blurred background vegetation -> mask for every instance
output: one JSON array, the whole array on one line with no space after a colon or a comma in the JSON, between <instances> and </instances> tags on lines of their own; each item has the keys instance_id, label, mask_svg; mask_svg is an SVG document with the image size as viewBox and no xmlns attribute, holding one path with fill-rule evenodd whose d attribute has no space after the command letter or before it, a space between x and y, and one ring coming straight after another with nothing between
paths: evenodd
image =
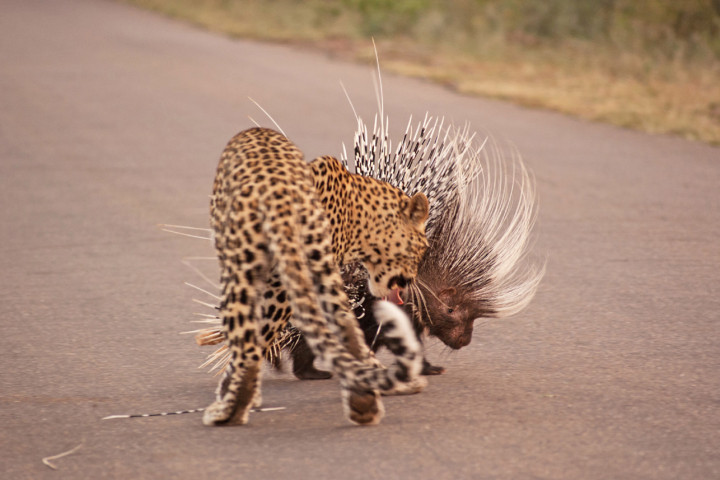
<instances>
[{"instance_id":1,"label":"blurred background vegetation","mask_svg":"<svg viewBox=\"0 0 720 480\"><path fill-rule=\"evenodd\" d=\"M356 59L373 60L371 37L376 40L383 69L435 80L465 93L505 99L529 106L553 109L585 118L656 133L669 133L720 145L720 0L204 0L125 0L233 36L304 44Z\"/></svg>"}]
</instances>

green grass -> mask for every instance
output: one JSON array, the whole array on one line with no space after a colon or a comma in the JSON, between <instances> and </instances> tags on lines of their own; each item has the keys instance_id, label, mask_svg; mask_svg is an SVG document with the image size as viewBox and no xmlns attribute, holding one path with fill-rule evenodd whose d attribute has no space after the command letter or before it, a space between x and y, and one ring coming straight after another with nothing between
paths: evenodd
<instances>
[{"instance_id":1,"label":"green grass","mask_svg":"<svg viewBox=\"0 0 720 480\"><path fill-rule=\"evenodd\" d=\"M232 36L302 44L367 62L375 59L370 38L376 38L383 68L398 73L432 79L467 94L499 98L534 107L547 108L589 119L654 133L668 133L720 145L720 0L544 0L333 0L125 0L131 3Z\"/></svg>"}]
</instances>

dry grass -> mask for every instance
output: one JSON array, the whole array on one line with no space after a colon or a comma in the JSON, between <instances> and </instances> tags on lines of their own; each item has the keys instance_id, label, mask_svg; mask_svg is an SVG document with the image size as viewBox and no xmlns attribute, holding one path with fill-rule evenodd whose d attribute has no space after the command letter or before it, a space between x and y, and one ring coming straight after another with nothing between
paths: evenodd
<instances>
[{"instance_id":1,"label":"dry grass","mask_svg":"<svg viewBox=\"0 0 720 480\"><path fill-rule=\"evenodd\" d=\"M378 42L383 68L401 74L429 79L451 87L462 93L502 99L533 107L550 109L584 118L648 132L676 134L685 138L720 145L720 61L709 55L695 61L666 59L653 55L615 49L595 43L561 42L546 44L522 37L511 42L501 35L490 37L482 49L467 49L462 40L424 43L407 35L382 35ZM346 8L332 8L339 3L325 1L289 2L273 0L241 2L230 0L126 0L132 3L232 36L302 44L356 60L372 61L374 57L368 36L354 27L360 22L356 12Z\"/></svg>"},{"instance_id":2,"label":"dry grass","mask_svg":"<svg viewBox=\"0 0 720 480\"><path fill-rule=\"evenodd\" d=\"M387 55L383 54L383 68L410 76L427 78L450 86L461 93L508 100L525 106L550 109L590 120L603 122L656 134L667 133L720 145L720 75L702 68L687 69L671 78L664 77L658 72L640 78L619 74L601 64L594 65L578 62L573 66L570 58L562 63L553 63L528 56L511 60L479 61L445 57L435 62L416 62L404 60L401 55Z\"/></svg>"}]
</instances>

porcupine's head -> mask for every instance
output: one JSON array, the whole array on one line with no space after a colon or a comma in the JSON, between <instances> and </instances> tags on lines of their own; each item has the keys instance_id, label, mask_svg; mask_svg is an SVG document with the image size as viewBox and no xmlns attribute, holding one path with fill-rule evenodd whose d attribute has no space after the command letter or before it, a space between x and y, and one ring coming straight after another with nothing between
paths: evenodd
<instances>
[{"instance_id":1,"label":"porcupine's head","mask_svg":"<svg viewBox=\"0 0 720 480\"><path fill-rule=\"evenodd\" d=\"M531 230L536 216L533 183L520 158L513 152L501 151L498 146L487 139L480 141L467 129L443 128L443 122L427 116L414 131L410 125L402 141L394 151L387 136L387 124L381 120L370 134L360 119L355 142L355 164L357 172L384 180L411 194L416 191L424 191L429 198L431 207L427 224L428 249L419 266L418 277L406 294L407 307L420 328L424 328L454 350L470 344L475 319L508 316L523 309L533 296L545 270L540 266L524 266Z\"/></svg>"},{"instance_id":2,"label":"porcupine's head","mask_svg":"<svg viewBox=\"0 0 720 480\"><path fill-rule=\"evenodd\" d=\"M446 345L454 349L459 349L471 343L475 320L483 317L487 310L483 308L482 302L471 301L471 293L451 280L434 276L425 278L421 287L422 303L415 297L408 300L412 312L431 335L437 337Z\"/></svg>"}]
</instances>

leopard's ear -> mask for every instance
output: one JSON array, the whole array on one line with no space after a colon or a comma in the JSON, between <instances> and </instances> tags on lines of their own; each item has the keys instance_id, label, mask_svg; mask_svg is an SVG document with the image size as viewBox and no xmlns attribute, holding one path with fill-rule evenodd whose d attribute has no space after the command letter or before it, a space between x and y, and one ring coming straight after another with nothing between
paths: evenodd
<instances>
[{"instance_id":1,"label":"leopard's ear","mask_svg":"<svg viewBox=\"0 0 720 480\"><path fill-rule=\"evenodd\" d=\"M429 201L423 192L419 192L414 195L411 198L406 209L407 214L412 223L419 227L423 226L427 219L429 214Z\"/></svg>"}]
</instances>

